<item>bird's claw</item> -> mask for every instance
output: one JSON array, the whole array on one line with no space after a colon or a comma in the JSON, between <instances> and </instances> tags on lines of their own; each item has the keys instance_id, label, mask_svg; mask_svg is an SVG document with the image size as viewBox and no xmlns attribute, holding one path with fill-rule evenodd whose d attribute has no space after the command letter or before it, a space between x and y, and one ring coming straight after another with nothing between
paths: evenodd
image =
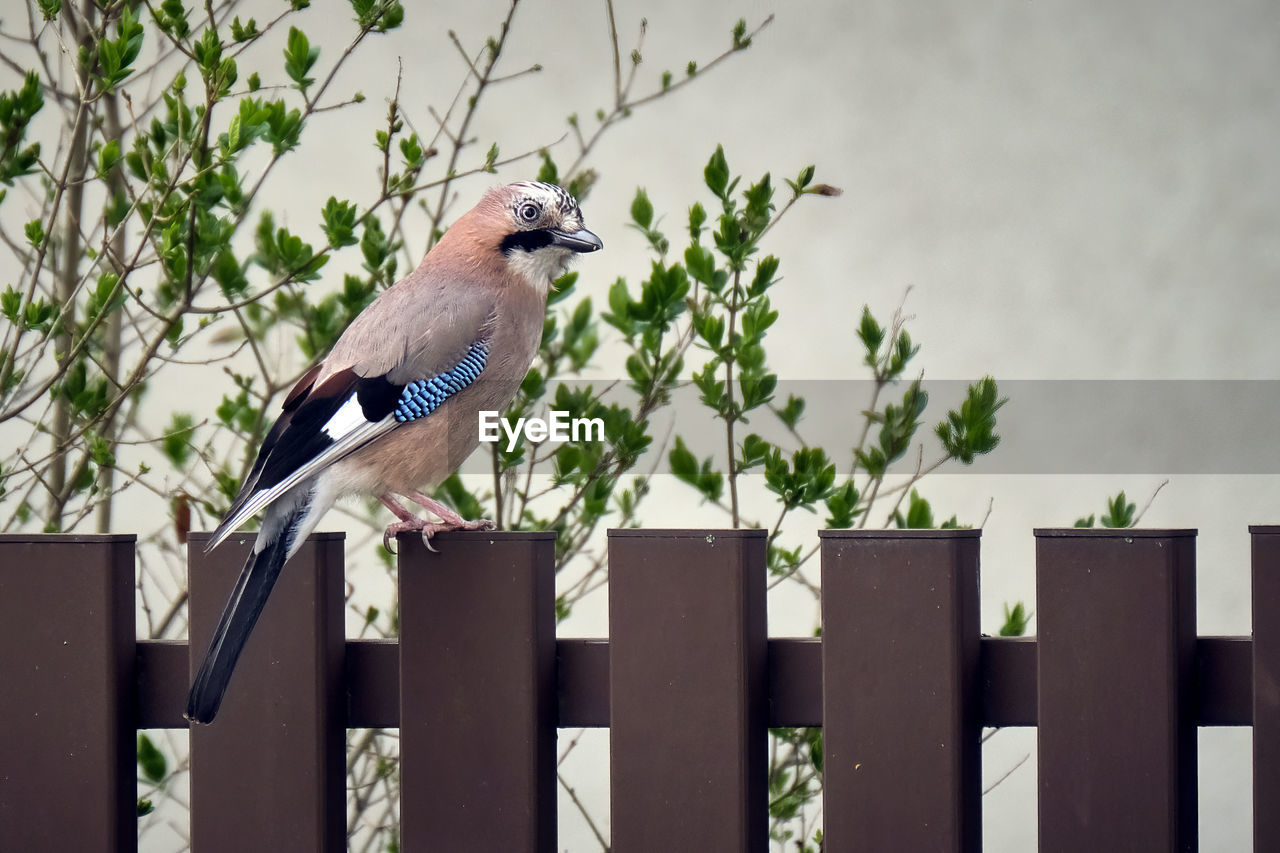
<instances>
[{"instance_id":1,"label":"bird's claw","mask_svg":"<svg viewBox=\"0 0 1280 853\"><path fill-rule=\"evenodd\" d=\"M431 538L437 533L459 530L474 531L492 530L495 526L493 521L486 519L457 523L443 522L434 522L422 518L414 517L389 524L384 531L383 544L390 553L397 553L390 543L400 532L420 531L424 545L430 552L439 553L431 544Z\"/></svg>"}]
</instances>

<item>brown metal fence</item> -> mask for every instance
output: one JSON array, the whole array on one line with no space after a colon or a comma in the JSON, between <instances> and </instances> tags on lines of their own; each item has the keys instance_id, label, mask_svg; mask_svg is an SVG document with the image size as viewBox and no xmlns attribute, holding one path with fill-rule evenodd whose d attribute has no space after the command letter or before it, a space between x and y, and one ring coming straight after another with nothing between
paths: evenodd
<instances>
[{"instance_id":1,"label":"brown metal fence","mask_svg":"<svg viewBox=\"0 0 1280 853\"><path fill-rule=\"evenodd\" d=\"M313 535L284 574L243 657L218 721L191 734L191 834L194 850L336 851L345 848L345 728L400 728L402 850L556 851L556 729L609 726L613 851L763 851L767 848L766 727L824 726L824 851L977 851L981 848L980 741L982 726L1038 726L1040 851L1127 850L1187 851L1197 849L1196 726L1253 725L1255 850L1280 848L1280 527L1253 527L1253 637L1196 637L1193 530L1037 530L1037 638L1003 639L979 636L977 531L829 531L822 533L823 631L821 639L767 637L763 531L623 530L610 533L609 640L555 638L553 537L545 533L448 533L433 556L410 536L400 543L400 641L343 641L343 537ZM135 641L133 536L0 536L0 851L135 849L135 732L141 728L180 728L192 656L186 643ZM190 553L191 636L201 652L249 545L249 537L205 555L197 535Z\"/></svg>"}]
</instances>

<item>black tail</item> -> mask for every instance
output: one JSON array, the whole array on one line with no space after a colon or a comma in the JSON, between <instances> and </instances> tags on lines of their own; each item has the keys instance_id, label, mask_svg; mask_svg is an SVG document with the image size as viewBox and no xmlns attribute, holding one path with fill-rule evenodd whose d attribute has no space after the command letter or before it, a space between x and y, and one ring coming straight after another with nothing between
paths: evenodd
<instances>
[{"instance_id":1,"label":"black tail","mask_svg":"<svg viewBox=\"0 0 1280 853\"><path fill-rule=\"evenodd\" d=\"M307 511L305 505L291 511L280 529L275 541L259 552L250 555L223 612L208 649L191 687L185 716L193 722L210 723L217 714L237 661L279 575L295 537L298 523Z\"/></svg>"}]
</instances>

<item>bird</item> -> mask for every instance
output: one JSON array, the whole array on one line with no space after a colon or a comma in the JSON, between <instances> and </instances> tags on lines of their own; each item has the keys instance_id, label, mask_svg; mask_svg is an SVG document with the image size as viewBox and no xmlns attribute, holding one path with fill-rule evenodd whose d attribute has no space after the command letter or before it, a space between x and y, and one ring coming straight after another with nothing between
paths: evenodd
<instances>
[{"instance_id":1,"label":"bird","mask_svg":"<svg viewBox=\"0 0 1280 853\"><path fill-rule=\"evenodd\" d=\"M450 475L479 444L478 413L505 409L519 388L540 345L549 289L577 255L603 249L601 238L585 228L578 201L562 187L544 182L519 182L488 189L476 206L455 221L411 273L384 291L351 322L327 355L304 374L284 400L234 501L208 541L208 552L255 515L263 513L259 534L222 614L190 690L185 717L196 723L211 723L219 710L237 661L281 571L337 499L349 495L375 496L397 517L383 533L386 547L399 532L419 531L428 547L435 532L493 528L490 520L468 520L424 493ZM397 496L428 510L439 522L415 515Z\"/></svg>"}]
</instances>

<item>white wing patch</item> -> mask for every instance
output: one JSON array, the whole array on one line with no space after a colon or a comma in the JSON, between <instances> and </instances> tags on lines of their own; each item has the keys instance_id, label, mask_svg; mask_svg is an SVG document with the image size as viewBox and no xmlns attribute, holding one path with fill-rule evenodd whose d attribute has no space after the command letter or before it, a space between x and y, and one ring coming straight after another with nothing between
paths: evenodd
<instances>
[{"instance_id":1,"label":"white wing patch","mask_svg":"<svg viewBox=\"0 0 1280 853\"><path fill-rule=\"evenodd\" d=\"M367 423L363 410L356 395L352 395L324 425L321 430L332 440L336 443L357 428Z\"/></svg>"},{"instance_id":2,"label":"white wing patch","mask_svg":"<svg viewBox=\"0 0 1280 853\"><path fill-rule=\"evenodd\" d=\"M379 422L366 421L361 413L359 423L355 424L329 447L274 486L256 493L233 515L224 520L206 546L206 551L211 550L223 541L242 524L273 501L303 481L397 426L397 422L389 415ZM338 417L339 411L329 423Z\"/></svg>"}]
</instances>

